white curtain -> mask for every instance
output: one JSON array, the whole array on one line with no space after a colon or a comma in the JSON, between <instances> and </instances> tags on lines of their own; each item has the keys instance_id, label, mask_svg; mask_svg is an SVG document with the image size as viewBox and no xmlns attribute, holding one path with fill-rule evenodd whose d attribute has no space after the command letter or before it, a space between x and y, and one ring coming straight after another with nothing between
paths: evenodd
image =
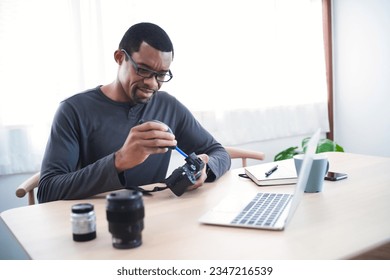
<instances>
[{"instance_id":1,"label":"white curtain","mask_svg":"<svg viewBox=\"0 0 390 280\"><path fill-rule=\"evenodd\" d=\"M174 43L175 58L172 64L174 79L161 88L175 96L190 108L204 125L224 144L236 144L304 134L319 126L325 131L329 130L326 106L326 83L323 44L321 0L203 0L191 1L169 0L164 1L102 0L0 0L0 174L6 174L39 170L53 115L61 100L85 89L110 82L115 78L116 70L113 54L123 34L132 24L142 21L155 22L166 30Z\"/></svg>"}]
</instances>

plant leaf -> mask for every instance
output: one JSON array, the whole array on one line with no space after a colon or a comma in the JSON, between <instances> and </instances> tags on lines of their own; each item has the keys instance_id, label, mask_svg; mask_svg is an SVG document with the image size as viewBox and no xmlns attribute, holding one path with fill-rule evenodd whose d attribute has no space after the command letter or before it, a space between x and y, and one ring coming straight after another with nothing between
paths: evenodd
<instances>
[{"instance_id":1,"label":"plant leaf","mask_svg":"<svg viewBox=\"0 0 390 280\"><path fill-rule=\"evenodd\" d=\"M311 137L307 137L303 139L301 143L302 149L300 150L296 147L291 147L284 150L280 152L274 157L274 161L278 161L293 158L294 155L302 153L306 153L307 145ZM317 148L316 153L331 152L333 151L338 152L344 152L344 151L343 147L342 147L333 141L329 139L323 138L325 139L320 139Z\"/></svg>"},{"instance_id":2,"label":"plant leaf","mask_svg":"<svg viewBox=\"0 0 390 280\"><path fill-rule=\"evenodd\" d=\"M320 139L317 148L316 153L330 152L334 151L339 152L344 152L344 149L339 145L333 141L329 139L323 138L324 139ZM306 152L307 144L310 139L310 137L309 137L302 139L302 148L304 152Z\"/></svg>"},{"instance_id":3,"label":"plant leaf","mask_svg":"<svg viewBox=\"0 0 390 280\"><path fill-rule=\"evenodd\" d=\"M278 161L288 159L293 158L293 156L299 153L298 148L296 145L295 147L291 147L284 150L280 152L274 157L274 161Z\"/></svg>"}]
</instances>

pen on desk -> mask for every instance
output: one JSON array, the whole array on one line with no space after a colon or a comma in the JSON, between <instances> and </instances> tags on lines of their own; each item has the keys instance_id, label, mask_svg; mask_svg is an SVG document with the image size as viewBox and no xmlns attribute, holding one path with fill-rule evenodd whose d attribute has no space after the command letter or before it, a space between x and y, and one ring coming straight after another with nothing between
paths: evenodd
<instances>
[{"instance_id":1,"label":"pen on desk","mask_svg":"<svg viewBox=\"0 0 390 280\"><path fill-rule=\"evenodd\" d=\"M275 166L269 170L270 171L265 172L265 176L268 177L269 176L277 170L278 166L277 164L276 166Z\"/></svg>"}]
</instances>

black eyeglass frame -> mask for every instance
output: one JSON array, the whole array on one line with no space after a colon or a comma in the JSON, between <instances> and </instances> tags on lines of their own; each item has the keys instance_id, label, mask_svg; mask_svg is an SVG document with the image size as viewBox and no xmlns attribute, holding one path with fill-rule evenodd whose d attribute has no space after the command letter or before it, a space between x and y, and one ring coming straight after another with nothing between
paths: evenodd
<instances>
[{"instance_id":1,"label":"black eyeglass frame","mask_svg":"<svg viewBox=\"0 0 390 280\"><path fill-rule=\"evenodd\" d=\"M132 58L127 52L125 49L121 49L121 50L126 56L129 59L133 66L136 71L137 75L138 75L144 78L148 78L155 77L155 79L159 82L166 82L170 81L173 77L171 70L170 71L169 69L167 73L161 73L139 66ZM168 80L163 80L159 79L162 77L163 79L167 79Z\"/></svg>"}]
</instances>

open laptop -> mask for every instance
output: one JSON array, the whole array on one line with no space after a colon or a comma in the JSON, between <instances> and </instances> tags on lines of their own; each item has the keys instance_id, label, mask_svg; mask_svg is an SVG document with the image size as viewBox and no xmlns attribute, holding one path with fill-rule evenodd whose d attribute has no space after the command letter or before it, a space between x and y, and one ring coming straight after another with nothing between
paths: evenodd
<instances>
[{"instance_id":1,"label":"open laptop","mask_svg":"<svg viewBox=\"0 0 390 280\"><path fill-rule=\"evenodd\" d=\"M294 194L288 193L276 193L260 192L253 196L248 200L244 200L232 195L226 197L215 207L200 218L200 223L215 225L252 228L274 230L283 230L292 218L302 198L306 184L307 183L320 135L320 128L313 135L308 143L304 158L295 188Z\"/></svg>"}]
</instances>

